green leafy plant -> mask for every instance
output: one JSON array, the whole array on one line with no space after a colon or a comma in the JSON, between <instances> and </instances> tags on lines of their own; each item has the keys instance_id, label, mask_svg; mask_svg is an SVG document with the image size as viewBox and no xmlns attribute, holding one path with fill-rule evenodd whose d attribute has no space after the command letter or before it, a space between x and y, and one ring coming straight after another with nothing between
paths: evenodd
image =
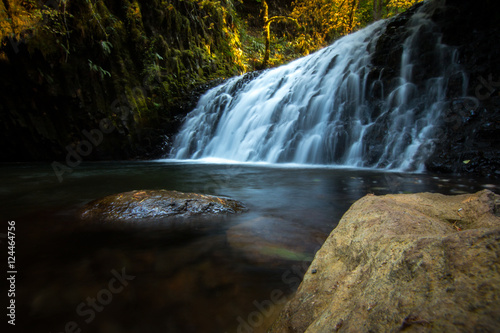
<instances>
[{"instance_id":1,"label":"green leafy plant","mask_svg":"<svg viewBox=\"0 0 500 333\"><path fill-rule=\"evenodd\" d=\"M102 81L103 78L104 80L104 76L108 76L111 77L111 73L110 72L105 70L100 66L95 64L89 59L88 58L88 62L90 70L99 74Z\"/></svg>"},{"instance_id":2,"label":"green leafy plant","mask_svg":"<svg viewBox=\"0 0 500 333\"><path fill-rule=\"evenodd\" d=\"M112 43L108 41L100 41L101 49L102 47L103 52L106 56L110 54L113 47Z\"/></svg>"}]
</instances>

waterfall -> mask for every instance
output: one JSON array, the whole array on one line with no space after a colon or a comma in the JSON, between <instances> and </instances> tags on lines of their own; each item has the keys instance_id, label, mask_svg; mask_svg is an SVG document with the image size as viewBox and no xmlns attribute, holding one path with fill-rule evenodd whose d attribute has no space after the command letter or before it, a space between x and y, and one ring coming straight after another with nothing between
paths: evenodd
<instances>
[{"instance_id":1,"label":"waterfall","mask_svg":"<svg viewBox=\"0 0 500 333\"><path fill-rule=\"evenodd\" d=\"M192 112L188 114L180 131L174 141L170 157L177 159L217 158L248 162L287 163L337 165L418 171L423 170L426 158L432 153L443 111L446 107L446 87L450 77L460 71L454 49L442 44L439 30L429 17L441 2L437 1L422 5L400 29L404 29L402 44L390 46L400 50L394 75L387 79L388 68L379 68L372 62L379 40L394 20L379 21L364 29L342 38L324 49L283 66L260 73L233 78L206 93Z\"/></svg>"}]
</instances>

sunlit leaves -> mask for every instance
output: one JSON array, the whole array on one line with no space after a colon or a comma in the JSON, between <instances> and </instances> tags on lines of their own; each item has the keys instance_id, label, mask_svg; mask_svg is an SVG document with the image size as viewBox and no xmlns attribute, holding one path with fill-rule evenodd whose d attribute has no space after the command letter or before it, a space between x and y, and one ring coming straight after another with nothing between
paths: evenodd
<instances>
[{"instance_id":1,"label":"sunlit leaves","mask_svg":"<svg viewBox=\"0 0 500 333\"><path fill-rule=\"evenodd\" d=\"M387 3L387 7L389 11L389 15L402 12L403 11L407 9L416 3L422 1L420 0L390 0L388 4Z\"/></svg>"},{"instance_id":2,"label":"sunlit leaves","mask_svg":"<svg viewBox=\"0 0 500 333\"><path fill-rule=\"evenodd\" d=\"M33 1L11 0L7 0L0 3L0 37L3 38L7 36L10 37L22 38L27 33L32 31L42 19L42 14L41 10L35 6Z\"/></svg>"},{"instance_id":3,"label":"sunlit leaves","mask_svg":"<svg viewBox=\"0 0 500 333\"><path fill-rule=\"evenodd\" d=\"M300 52L306 53L329 43L334 39L350 33L352 31L362 27L375 20L388 17L404 11L414 4L423 0L295 0L292 16L298 19L303 29L302 33L296 40L296 46Z\"/></svg>"},{"instance_id":4,"label":"sunlit leaves","mask_svg":"<svg viewBox=\"0 0 500 333\"><path fill-rule=\"evenodd\" d=\"M66 1L59 2L55 7L51 7L47 4L43 4L33 0L4 0L0 5L0 38L4 43L9 40L12 44L15 52L19 51L16 46L22 43L26 43L29 47L35 47L44 52L51 52L57 49L64 51L66 55L66 60L70 52L68 41L70 32L67 27L66 20L73 16L66 12Z\"/></svg>"},{"instance_id":5,"label":"sunlit leaves","mask_svg":"<svg viewBox=\"0 0 500 333\"><path fill-rule=\"evenodd\" d=\"M308 45L303 44L306 38L312 38L316 39L315 44L323 44L330 39L350 33L354 29L360 24L358 15L357 15L359 0L316 0L312 1L306 0L297 0L294 4L294 9L292 15L299 20L304 28L304 33L301 37L302 44L299 46L307 49Z\"/></svg>"}]
</instances>

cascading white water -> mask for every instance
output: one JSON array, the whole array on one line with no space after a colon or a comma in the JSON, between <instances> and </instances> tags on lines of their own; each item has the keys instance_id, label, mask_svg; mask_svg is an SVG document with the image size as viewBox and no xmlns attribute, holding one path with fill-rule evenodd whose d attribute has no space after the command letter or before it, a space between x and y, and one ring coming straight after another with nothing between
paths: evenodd
<instances>
[{"instance_id":1,"label":"cascading white water","mask_svg":"<svg viewBox=\"0 0 500 333\"><path fill-rule=\"evenodd\" d=\"M406 24L407 36L402 47L399 73L389 85L381 79L368 79L374 67L371 59L379 38L386 29L388 21L381 21L339 40L329 47L286 65L264 72L255 78L237 77L211 90L201 98L196 108L187 117L180 132L174 140L171 157L178 159L195 159L212 157L239 161L256 162L342 165L407 170L422 170L425 160L432 151L437 126L445 104L447 79L458 70L453 49L441 44L441 36L429 17L440 1L436 1L421 7ZM415 81L415 71L425 71L421 57L427 58L425 64L432 64L435 75L422 82Z\"/></svg>"}]
</instances>

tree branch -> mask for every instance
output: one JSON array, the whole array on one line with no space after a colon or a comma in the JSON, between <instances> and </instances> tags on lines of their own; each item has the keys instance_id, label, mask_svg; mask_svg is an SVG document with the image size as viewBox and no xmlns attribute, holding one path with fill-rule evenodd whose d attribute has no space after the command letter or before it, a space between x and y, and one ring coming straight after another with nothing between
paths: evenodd
<instances>
[{"instance_id":1,"label":"tree branch","mask_svg":"<svg viewBox=\"0 0 500 333\"><path fill-rule=\"evenodd\" d=\"M286 16L275 16L270 18L265 21L265 25L269 25L271 23L275 21L286 20L290 20L294 22L298 25L298 21L294 18Z\"/></svg>"}]
</instances>

